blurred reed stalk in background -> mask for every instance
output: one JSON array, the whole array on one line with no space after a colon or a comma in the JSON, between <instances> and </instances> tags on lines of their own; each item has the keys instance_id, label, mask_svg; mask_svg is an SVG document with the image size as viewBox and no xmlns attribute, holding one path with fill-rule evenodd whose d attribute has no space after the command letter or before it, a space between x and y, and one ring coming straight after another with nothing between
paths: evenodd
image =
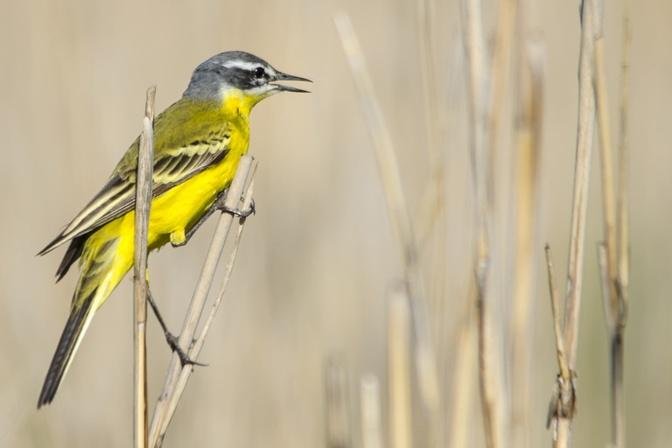
<instances>
[{"instance_id":1,"label":"blurred reed stalk in background","mask_svg":"<svg viewBox=\"0 0 672 448\"><path fill-rule=\"evenodd\" d=\"M381 416L381 409L380 386L378 378L375 375L370 374L362 376L360 387L360 394L361 406L360 410L361 416L362 448L383 448L384 445L383 440Z\"/></svg>"},{"instance_id":2,"label":"blurred reed stalk in background","mask_svg":"<svg viewBox=\"0 0 672 448\"><path fill-rule=\"evenodd\" d=\"M503 419L506 406L506 394L504 390L503 372L498 362L501 358L500 345L495 342L495 329L492 307L494 296L492 285L492 261L491 256L492 238L492 194L494 186L494 174L493 170L494 150L491 144L490 133L494 131L498 122L493 113L495 105L491 99L494 78L488 58L483 26L480 0L463 0L461 4L462 18L463 41L467 63L467 98L469 117L469 139L475 198L476 224L475 264L474 269L476 291L479 374L480 394L486 446L490 448L502 447L505 442ZM501 56L498 59L498 76L505 76L501 68L504 63ZM504 87L502 81L495 81L498 88ZM501 96L492 96L500 100Z\"/></svg>"},{"instance_id":3,"label":"blurred reed stalk in background","mask_svg":"<svg viewBox=\"0 0 672 448\"><path fill-rule=\"evenodd\" d=\"M429 442L430 446L440 446L441 406L436 357L430 332L426 297L424 293L422 274L419 270L419 260L420 256L417 239L402 187L400 170L391 136L375 94L362 50L349 18L346 14L338 14L333 18L351 71L366 123L373 141L373 146L386 201L388 214L400 248L404 270L399 294L408 297L412 324L414 365L418 382L420 397L430 416ZM390 428L392 438L389 442L391 446L405 447L411 441L406 439L406 432L398 428ZM403 377L404 373L389 371L390 377ZM388 340L392 346L389 350L396 352L394 346L400 339ZM402 368L403 363L396 363L393 368ZM402 420L400 416L395 425Z\"/></svg>"},{"instance_id":4,"label":"blurred reed stalk in background","mask_svg":"<svg viewBox=\"0 0 672 448\"><path fill-rule=\"evenodd\" d=\"M339 357L333 356L327 362L325 369L325 393L326 415L325 429L326 443L326 448L351 448L353 445L352 440L350 386L349 383L349 377L343 361Z\"/></svg>"},{"instance_id":5,"label":"blurred reed stalk in background","mask_svg":"<svg viewBox=\"0 0 672 448\"><path fill-rule=\"evenodd\" d=\"M456 351L449 409L441 404L442 386L436 378L437 355L431 342L432 329L439 336L442 316L427 319L427 306L422 293L418 261L423 255L416 238L400 182L400 174L391 137L377 101L363 54L348 16L340 13L335 20L373 142L391 223L400 244L405 268L402 286L395 289L389 303L388 336L389 446L404 448L414 445L413 389L409 363L413 353L420 395L429 412L429 446L470 446L468 430L474 378L479 380L485 442L488 447L528 446L530 427L530 354L532 350L530 323L538 257L539 171L543 110L544 49L540 42L530 36L526 28L525 7L514 0L500 0L493 52L488 51L479 0L463 0L461 18L467 77L470 149L475 196L476 226L474 277L462 322L454 339ZM622 393L622 336L625 320L628 274L627 146L626 129L629 33L626 22L622 83L619 185L614 184L606 93L602 33L602 7L589 0L581 8L581 39L579 65L579 100L567 288L563 300L555 285L550 247L546 246L546 263L553 316L559 374L547 421L553 424L553 442L556 447L569 447L576 400L575 379L579 316L581 301L590 162L597 110L600 131L605 240L599 252L611 341L612 411L612 438L615 446L624 447L624 423ZM491 250L493 246L495 164L512 60L516 58L514 139L515 255L511 289L501 284L493 286ZM432 19L433 1L418 1L419 40L432 174L428 180L429 206L420 241L424 242L442 213L443 181L442 159L436 134L438 109ZM501 364L504 359L499 328L492 309L494 299L510 291L511 313L509 327L511 349L508 376L513 379L507 389L507 373ZM366 445L377 446L382 439L365 432ZM445 439L442 422L450 415L450 437ZM370 406L378 406L362 395L362 412ZM443 310L440 297L434 297L435 308ZM478 374L473 370L475 356L478 352ZM362 427L370 428L363 414Z\"/></svg>"},{"instance_id":6,"label":"blurred reed stalk in background","mask_svg":"<svg viewBox=\"0 0 672 448\"><path fill-rule=\"evenodd\" d=\"M514 175L516 204L515 209L515 249L514 286L512 294L512 312L510 328L512 348L511 355L511 386L510 447L529 447L530 402L531 360L534 338L531 332L531 322L537 273L540 260L538 255L540 251L538 231L539 203L539 163L541 156L541 132L543 116L543 100L544 50L541 43L527 36L522 11L518 12L518 29L521 30L517 44L518 55L517 100L515 125L516 169Z\"/></svg>"},{"instance_id":7,"label":"blurred reed stalk in background","mask_svg":"<svg viewBox=\"0 0 672 448\"><path fill-rule=\"evenodd\" d=\"M606 77L603 21L603 0L598 3L601 12L596 16L595 65L595 92L597 108L600 149L602 204L603 208L603 241L598 244L598 262L602 288L605 317L610 343L609 357L610 361L611 427L611 442L613 447L621 448L625 447L625 414L623 392L623 367L624 333L627 315L628 299L629 245L627 185L629 167L627 149L627 115L629 72L629 51L631 39L628 6L626 2L623 18L623 27L622 56L619 158L619 177L615 178L613 161L614 151L612 143L608 96Z\"/></svg>"}]
</instances>

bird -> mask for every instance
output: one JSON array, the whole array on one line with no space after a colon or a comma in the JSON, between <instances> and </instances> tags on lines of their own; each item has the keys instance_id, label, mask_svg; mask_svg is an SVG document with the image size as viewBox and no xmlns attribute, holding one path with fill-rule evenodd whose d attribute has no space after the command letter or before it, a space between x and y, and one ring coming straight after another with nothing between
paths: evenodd
<instances>
[{"instance_id":1,"label":"bird","mask_svg":"<svg viewBox=\"0 0 672 448\"><path fill-rule=\"evenodd\" d=\"M227 51L209 58L196 67L181 98L158 115L154 122L153 186L148 232L148 249L154 250L168 243L175 247L185 245L196 230L216 209L244 216L245 211L224 210L223 198L235 174L240 159L248 150L250 134L250 112L262 100L280 92L309 92L277 81L311 81L306 78L283 73L259 57L243 51ZM71 302L69 315L46 375L38 400L37 409L51 403L95 314L133 265L136 173L139 148L139 136L129 147L102 188L88 203L38 255L43 255L69 242L68 247L56 272L57 282L61 280L75 261L79 260L80 274Z\"/></svg>"}]
</instances>

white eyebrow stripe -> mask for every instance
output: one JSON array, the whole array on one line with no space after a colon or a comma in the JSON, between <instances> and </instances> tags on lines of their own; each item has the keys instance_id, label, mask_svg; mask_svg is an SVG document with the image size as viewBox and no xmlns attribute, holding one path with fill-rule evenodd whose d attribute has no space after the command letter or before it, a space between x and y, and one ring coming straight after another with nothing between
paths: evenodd
<instances>
[{"instance_id":1,"label":"white eyebrow stripe","mask_svg":"<svg viewBox=\"0 0 672 448\"><path fill-rule=\"evenodd\" d=\"M223 67L230 68L238 68L246 70L251 71L259 67L263 67L261 64L237 60L227 61L227 62L223 64Z\"/></svg>"}]
</instances>

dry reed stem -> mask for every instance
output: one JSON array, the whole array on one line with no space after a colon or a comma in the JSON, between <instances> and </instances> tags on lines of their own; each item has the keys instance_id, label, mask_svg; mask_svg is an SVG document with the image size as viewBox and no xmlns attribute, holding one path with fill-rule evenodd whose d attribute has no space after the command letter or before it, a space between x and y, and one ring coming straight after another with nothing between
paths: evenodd
<instances>
[{"instance_id":1,"label":"dry reed stem","mask_svg":"<svg viewBox=\"0 0 672 448\"><path fill-rule=\"evenodd\" d=\"M605 59L602 8L598 7L594 22L596 26L595 34L594 87L596 101L598 122L598 130L600 146L601 178L601 186L603 209L603 228L606 251L606 271L607 277L604 284L608 287L605 291L607 320L611 328L615 323L615 316L611 315L618 308L617 304L618 300L616 288L617 266L617 251L615 185L613 163L613 149L612 145L605 63ZM609 332L613 332L612 327Z\"/></svg>"},{"instance_id":2,"label":"dry reed stem","mask_svg":"<svg viewBox=\"0 0 672 448\"><path fill-rule=\"evenodd\" d=\"M348 448L352 447L352 433L350 417L350 403L349 384L347 372L342 361L336 357L331 357L327 362L325 368L325 375L324 379L326 408L325 440L327 448Z\"/></svg>"},{"instance_id":3,"label":"dry reed stem","mask_svg":"<svg viewBox=\"0 0 672 448\"><path fill-rule=\"evenodd\" d=\"M362 448L383 448L383 441L381 417L381 407L380 388L378 379L375 375L369 374L362 377L360 386L361 414Z\"/></svg>"},{"instance_id":4,"label":"dry reed stem","mask_svg":"<svg viewBox=\"0 0 672 448\"><path fill-rule=\"evenodd\" d=\"M146 351L147 281L147 268L148 248L147 235L152 196L154 99L155 100L156 86L147 89L143 129L140 138L136 177L136 197L134 237L134 408L134 447L139 448L147 448L147 368Z\"/></svg>"},{"instance_id":5,"label":"dry reed stem","mask_svg":"<svg viewBox=\"0 0 672 448\"><path fill-rule=\"evenodd\" d=\"M618 270L619 292L623 300L623 312L627 314L630 260L629 259L629 200L628 196L629 186L629 174L630 164L628 134L628 125L630 69L630 50L632 39L632 33L629 14L629 4L626 0L623 21L623 32L621 74L621 97L619 123L619 173L618 204L618 250L619 266Z\"/></svg>"},{"instance_id":6,"label":"dry reed stem","mask_svg":"<svg viewBox=\"0 0 672 448\"><path fill-rule=\"evenodd\" d=\"M418 265L418 247L406 201L403 193L399 167L391 137L382 112L374 92L372 83L361 47L348 15L342 13L334 16L334 20L353 78L365 119L374 144L375 155L384 192L389 216L403 255L405 283L413 305L412 310L417 374L421 398L431 414L437 416L440 411L440 397L436 365L436 358L429 330L426 302L422 299L424 295ZM436 428L431 431L435 433Z\"/></svg>"},{"instance_id":7,"label":"dry reed stem","mask_svg":"<svg viewBox=\"0 0 672 448\"><path fill-rule=\"evenodd\" d=\"M511 331L512 342L511 429L510 438L511 446L523 448L528 445L529 401L530 367L530 354L532 350L532 340L530 320L536 274L538 239L537 225L538 221L538 178L540 151L543 95L543 52L539 43L521 39L519 45L518 102L515 134L517 150L516 191L516 243L515 256L516 262L514 276Z\"/></svg>"},{"instance_id":8,"label":"dry reed stem","mask_svg":"<svg viewBox=\"0 0 672 448\"><path fill-rule=\"evenodd\" d=\"M435 256L430 265L433 270L438 273L438 278L431 273L425 278L436 279L437 283L445 280L445 256L442 251L445 246L446 234L441 224L445 222L445 160L440 145L442 135L439 130L447 112L446 107L439 107L438 101L443 93L442 87L444 83L437 84L437 64L434 44L436 40L434 22L436 15L436 7L435 0L417 0L416 29L418 35L424 116L423 121L425 125L426 140L429 156L430 174L419 200L416 229L418 250L426 258ZM434 336L437 372L437 378L441 373L442 351L438 346L443 340L440 335L443 328L442 322L445 318L446 295L440 291L436 294L432 287L436 285L430 284L425 297L429 317L435 317L428 322L430 336ZM429 446L444 446L441 421L442 409L437 408L430 412L430 418L435 420L429 426L435 432L430 436ZM436 228L439 241L434 241L435 247L427 247Z\"/></svg>"},{"instance_id":9,"label":"dry reed stem","mask_svg":"<svg viewBox=\"0 0 672 448\"><path fill-rule=\"evenodd\" d=\"M476 356L476 318L475 314L476 290L475 281L471 280L466 305L462 320L459 325L457 336L454 338L456 350L454 365L454 376L450 394L452 406L450 414L449 434L447 446L451 448L470 448L469 438L472 418L472 407L474 391L474 382L477 377L476 372L477 361Z\"/></svg>"},{"instance_id":10,"label":"dry reed stem","mask_svg":"<svg viewBox=\"0 0 672 448\"><path fill-rule=\"evenodd\" d=\"M569 445L569 431L559 431L557 422L558 416L566 416L573 415L575 411L575 400L574 377L569 365L569 361L565 347L563 328L563 319L561 299L555 284L555 277L550 246L546 244L545 251L548 285L553 319L557 361L559 370L556 381L555 392L550 402L547 417L546 424L549 428L553 422L553 433L554 447L565 447Z\"/></svg>"},{"instance_id":11,"label":"dry reed stem","mask_svg":"<svg viewBox=\"0 0 672 448\"><path fill-rule=\"evenodd\" d=\"M566 302L564 336L571 368L575 365L577 352L579 317L581 298L583 274L585 230L591 157L595 120L595 101L592 82L592 66L594 50L593 20L594 0L588 0L583 3L580 61L579 74L579 104L574 186L570 240Z\"/></svg>"},{"instance_id":12,"label":"dry reed stem","mask_svg":"<svg viewBox=\"0 0 672 448\"><path fill-rule=\"evenodd\" d=\"M389 300L388 317L388 362L389 412L389 424L390 444L391 448L412 448L412 413L410 356L411 320L409 301L404 287L398 287L393 291Z\"/></svg>"},{"instance_id":13,"label":"dry reed stem","mask_svg":"<svg viewBox=\"0 0 672 448\"><path fill-rule=\"evenodd\" d=\"M425 114L424 121L431 166L437 168L442 167L440 154L437 143L438 116L440 112L437 103L436 65L434 49L434 33L433 20L435 12L435 0L417 0L417 20L416 29L418 33L420 63L420 68L422 80L423 100Z\"/></svg>"},{"instance_id":14,"label":"dry reed stem","mask_svg":"<svg viewBox=\"0 0 672 448\"><path fill-rule=\"evenodd\" d=\"M586 219L591 157L595 120L595 98L593 90L594 24L595 5L593 0L587 0L582 3L581 12L581 44L579 64L579 93L578 124L570 240L567 274L567 287L565 307L563 335L571 377L575 371L577 352L580 308L582 291ZM554 447L568 447L571 437L571 425L574 415L574 405L570 411L554 415L553 420L555 424L554 439ZM560 397L560 401L575 402L575 398Z\"/></svg>"},{"instance_id":15,"label":"dry reed stem","mask_svg":"<svg viewBox=\"0 0 672 448\"><path fill-rule=\"evenodd\" d=\"M222 281L219 292L211 307L200 333L194 337L191 346L187 352L190 359L197 360L204 345L205 340L226 292L236 259L246 219L238 219L239 223L229 258L225 267ZM225 200L225 206L230 209L248 210L251 205L253 192L253 178L256 172L257 164L253 157L246 155L240 161L236 173ZM192 366L187 365L183 367L178 364L179 371L174 384L171 388L164 391L161 396L166 404L162 414L153 416L159 421L155 446L161 446L167 430L193 370ZM230 213L222 213L211 244L211 248L204 266L204 272L212 251L218 251L219 255L214 267L216 268L234 218ZM203 302L199 315L199 320L205 306Z\"/></svg>"},{"instance_id":16,"label":"dry reed stem","mask_svg":"<svg viewBox=\"0 0 672 448\"><path fill-rule=\"evenodd\" d=\"M493 152L488 149L491 106L489 89L491 85L487 61L480 0L462 0L462 14L463 40L468 68L468 94L472 168L474 181L477 229L476 246L476 264L475 268L479 359L479 383L486 444L489 448L496 448L502 446L504 441L502 424L505 394L502 388L503 384L497 363L498 354L495 350L492 319L490 306L490 254L491 210L490 192L493 184L492 159Z\"/></svg>"},{"instance_id":17,"label":"dry reed stem","mask_svg":"<svg viewBox=\"0 0 672 448\"><path fill-rule=\"evenodd\" d=\"M605 315L610 341L610 384L611 406L611 444L616 448L623 448L625 444L625 419L623 381L623 348L627 308L626 294L628 257L628 220L627 199L623 199L627 193L627 159L625 137L627 133L627 91L630 35L627 4L624 12L621 114L619 182L615 182L612 159L614 151L611 142L611 133L607 95L604 55L604 42L601 25L601 16L596 20L600 26L595 44L595 85L599 122L601 150L603 210L604 222L604 243L598 246L598 256L603 294Z\"/></svg>"},{"instance_id":18,"label":"dry reed stem","mask_svg":"<svg viewBox=\"0 0 672 448\"><path fill-rule=\"evenodd\" d=\"M490 152L490 161L496 160L497 147L500 140L499 136L500 122L503 114L506 94L509 81L514 26L518 8L518 0L499 0L497 8L497 25L491 61L489 120L488 139L489 139L488 148ZM491 198L495 192L490 191ZM490 187L494 187L492 181ZM522 32L523 28L518 28Z\"/></svg>"},{"instance_id":19,"label":"dry reed stem","mask_svg":"<svg viewBox=\"0 0 672 448\"><path fill-rule=\"evenodd\" d=\"M196 359L198 350L194 337L195 331L204 309L206 300L227 238L234 219L230 213L222 213L220 217L214 234L193 296L179 338L179 345L192 359ZM191 366L182 367L177 355L173 354L168 370L165 383L155 408L149 435L150 447L160 446L182 391L191 372ZM235 176L227 194L225 205L232 209L237 208L248 178L252 170L253 160L252 156L243 156L238 166ZM202 348L203 337L200 344Z\"/></svg>"},{"instance_id":20,"label":"dry reed stem","mask_svg":"<svg viewBox=\"0 0 672 448\"><path fill-rule=\"evenodd\" d=\"M571 374L569 366L569 362L565 348L563 332L563 327L562 306L560 296L555 285L555 276L553 267L551 249L547 243L545 249L548 285L552 311L552 315L554 326L554 331L556 346L556 353L560 375L567 383L571 382Z\"/></svg>"}]
</instances>

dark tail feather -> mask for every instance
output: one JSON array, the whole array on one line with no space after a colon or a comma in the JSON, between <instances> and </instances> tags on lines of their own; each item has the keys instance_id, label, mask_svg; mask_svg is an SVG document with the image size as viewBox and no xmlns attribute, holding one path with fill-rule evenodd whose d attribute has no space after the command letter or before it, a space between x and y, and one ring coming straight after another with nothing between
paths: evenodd
<instances>
[{"instance_id":1,"label":"dark tail feather","mask_svg":"<svg viewBox=\"0 0 672 448\"><path fill-rule=\"evenodd\" d=\"M52 402L64 375L71 357L74 355L75 348L80 337L87 317L91 311L92 302L95 295L95 289L78 308L73 308L63 331L46 376L37 404L38 409L42 406Z\"/></svg>"},{"instance_id":2,"label":"dark tail feather","mask_svg":"<svg viewBox=\"0 0 672 448\"><path fill-rule=\"evenodd\" d=\"M80 257L82 253L84 248L84 244L86 240L90 234L88 233L74 238L71 242L62 260L56 273L57 282L61 280L65 276L69 269L72 264Z\"/></svg>"}]
</instances>

